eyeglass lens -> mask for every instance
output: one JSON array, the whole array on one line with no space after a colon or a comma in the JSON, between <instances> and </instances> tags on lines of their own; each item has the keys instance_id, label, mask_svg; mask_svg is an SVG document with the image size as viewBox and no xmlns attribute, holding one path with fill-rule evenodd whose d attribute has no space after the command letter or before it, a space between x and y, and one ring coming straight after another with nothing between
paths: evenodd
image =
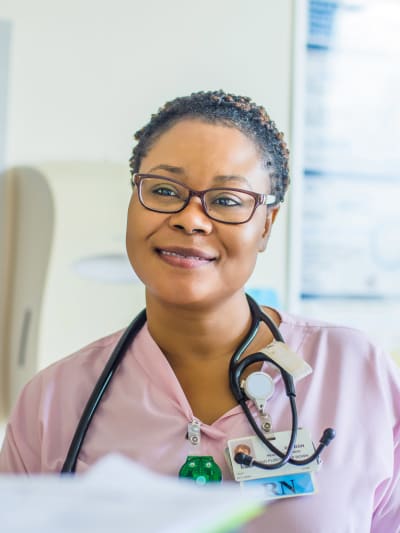
<instances>
[{"instance_id":1,"label":"eyeglass lens","mask_svg":"<svg viewBox=\"0 0 400 533\"><path fill-rule=\"evenodd\" d=\"M225 222L229 222L238 223L246 221L251 215L255 205L255 199L252 195L242 192L230 189L211 189L204 194L204 206L207 214L213 218ZM143 177L141 180L141 199L146 208L165 213L179 211L187 202L191 192L186 187L159 177Z\"/></svg>"}]
</instances>

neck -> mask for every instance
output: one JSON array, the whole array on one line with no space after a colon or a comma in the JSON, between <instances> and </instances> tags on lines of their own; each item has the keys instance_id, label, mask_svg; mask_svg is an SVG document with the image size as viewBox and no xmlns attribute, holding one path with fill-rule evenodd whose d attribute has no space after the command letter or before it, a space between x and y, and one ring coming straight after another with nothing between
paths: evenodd
<instances>
[{"instance_id":1,"label":"neck","mask_svg":"<svg viewBox=\"0 0 400 533\"><path fill-rule=\"evenodd\" d=\"M147 314L148 326L150 333L173 367L191 364L195 361L210 361L230 357L247 334L251 323L251 315L245 294L241 292L234 295L228 299L220 302L212 307L173 306L154 298L151 294L146 295Z\"/></svg>"}]
</instances>

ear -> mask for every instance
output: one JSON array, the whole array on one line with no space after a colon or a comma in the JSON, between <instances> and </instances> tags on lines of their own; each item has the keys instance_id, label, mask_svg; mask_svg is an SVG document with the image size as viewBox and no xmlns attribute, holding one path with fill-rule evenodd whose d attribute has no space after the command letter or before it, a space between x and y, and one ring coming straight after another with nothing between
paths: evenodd
<instances>
[{"instance_id":1,"label":"ear","mask_svg":"<svg viewBox=\"0 0 400 533\"><path fill-rule=\"evenodd\" d=\"M272 227L280 208L279 204L278 206L271 208L268 210L264 228L260 242L259 248L258 252L264 252L267 246Z\"/></svg>"}]
</instances>

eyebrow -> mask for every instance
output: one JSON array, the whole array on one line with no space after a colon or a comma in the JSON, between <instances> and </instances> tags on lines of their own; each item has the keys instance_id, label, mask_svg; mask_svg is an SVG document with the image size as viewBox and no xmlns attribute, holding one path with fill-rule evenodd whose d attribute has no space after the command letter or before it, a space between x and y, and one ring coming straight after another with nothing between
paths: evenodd
<instances>
[{"instance_id":1,"label":"eyebrow","mask_svg":"<svg viewBox=\"0 0 400 533\"><path fill-rule=\"evenodd\" d=\"M164 164L160 164L150 169L149 172L152 172L158 170L164 170L180 176L185 175L185 173L184 168L171 165Z\"/></svg>"},{"instance_id":2,"label":"eyebrow","mask_svg":"<svg viewBox=\"0 0 400 533\"><path fill-rule=\"evenodd\" d=\"M251 189L252 188L250 184L246 178L242 176L236 175L218 175L214 176L213 181L220 183L226 183L232 181L237 181L241 183Z\"/></svg>"},{"instance_id":3,"label":"eyebrow","mask_svg":"<svg viewBox=\"0 0 400 533\"><path fill-rule=\"evenodd\" d=\"M224 184L231 181L237 181L245 185L249 188L252 189L251 185L245 177L237 175L230 174L226 175L217 175L213 177L213 181L219 183ZM150 169L149 172L153 172L159 170L164 170L178 176L185 176L186 174L185 170L181 167L165 164L160 164Z\"/></svg>"}]
</instances>

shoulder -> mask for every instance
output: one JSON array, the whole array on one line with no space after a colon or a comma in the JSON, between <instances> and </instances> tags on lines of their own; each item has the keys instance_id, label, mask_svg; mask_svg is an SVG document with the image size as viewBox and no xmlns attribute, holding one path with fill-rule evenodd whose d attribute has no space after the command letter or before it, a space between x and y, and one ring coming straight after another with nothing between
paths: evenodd
<instances>
[{"instance_id":1,"label":"shoulder","mask_svg":"<svg viewBox=\"0 0 400 533\"><path fill-rule=\"evenodd\" d=\"M395 390L400 391L400 370L391 357L364 332L352 327L330 323L282 312L281 317L282 321L280 327L283 336L290 347L303 356L315 370L320 369L325 372L333 379L333 375L340 375L353 380L353 389L357 383L364 386L391 388L389 382L393 384Z\"/></svg>"},{"instance_id":2,"label":"shoulder","mask_svg":"<svg viewBox=\"0 0 400 533\"><path fill-rule=\"evenodd\" d=\"M364 335L361 331L356 328L344 325L316 319L282 311L278 311L281 318L281 323L284 327L312 332L327 332L334 333L338 331L358 334Z\"/></svg>"},{"instance_id":3,"label":"shoulder","mask_svg":"<svg viewBox=\"0 0 400 533\"><path fill-rule=\"evenodd\" d=\"M102 370L121 334L117 332L92 343L73 354L54 363L37 374L24 386L14 407L10 417L2 450L0 454L0 471L23 472L59 471L62 465L61 460L66 451L74 430L89 396Z\"/></svg>"},{"instance_id":4,"label":"shoulder","mask_svg":"<svg viewBox=\"0 0 400 533\"><path fill-rule=\"evenodd\" d=\"M20 394L14 410L14 416L25 412L27 417L34 409L36 416L47 412L46 406L50 405L60 407L68 401L68 405L74 405L77 409L81 409L103 369L122 333L119 331L97 340L93 342L74 353L55 362L49 366L41 370L27 382Z\"/></svg>"},{"instance_id":5,"label":"shoulder","mask_svg":"<svg viewBox=\"0 0 400 533\"><path fill-rule=\"evenodd\" d=\"M280 328L287 343L311 365L316 380L329 385L333 390L337 385L337 390L347 394L354 394L358 391L360 398L367 394L387 404L392 412L397 413L396 417L400 417L400 370L391 357L364 332L349 326L333 324L317 320L301 317L287 313L280 313L282 320Z\"/></svg>"},{"instance_id":6,"label":"shoulder","mask_svg":"<svg viewBox=\"0 0 400 533\"><path fill-rule=\"evenodd\" d=\"M59 360L38 372L26 386L33 386L36 381L45 382L67 378L72 378L79 381L87 381L97 377L103 368L117 342L124 331L118 331L102 338L98 339L75 352L70 355Z\"/></svg>"},{"instance_id":7,"label":"shoulder","mask_svg":"<svg viewBox=\"0 0 400 533\"><path fill-rule=\"evenodd\" d=\"M284 312L280 312L281 320L281 324L280 328L290 344L297 344L298 349L306 347L310 349L325 351L329 352L333 356L339 357L344 353L358 353L360 357L373 358L379 354L382 354L382 350L370 339L366 333L356 328L344 325L336 324L300 316Z\"/></svg>"}]
</instances>

